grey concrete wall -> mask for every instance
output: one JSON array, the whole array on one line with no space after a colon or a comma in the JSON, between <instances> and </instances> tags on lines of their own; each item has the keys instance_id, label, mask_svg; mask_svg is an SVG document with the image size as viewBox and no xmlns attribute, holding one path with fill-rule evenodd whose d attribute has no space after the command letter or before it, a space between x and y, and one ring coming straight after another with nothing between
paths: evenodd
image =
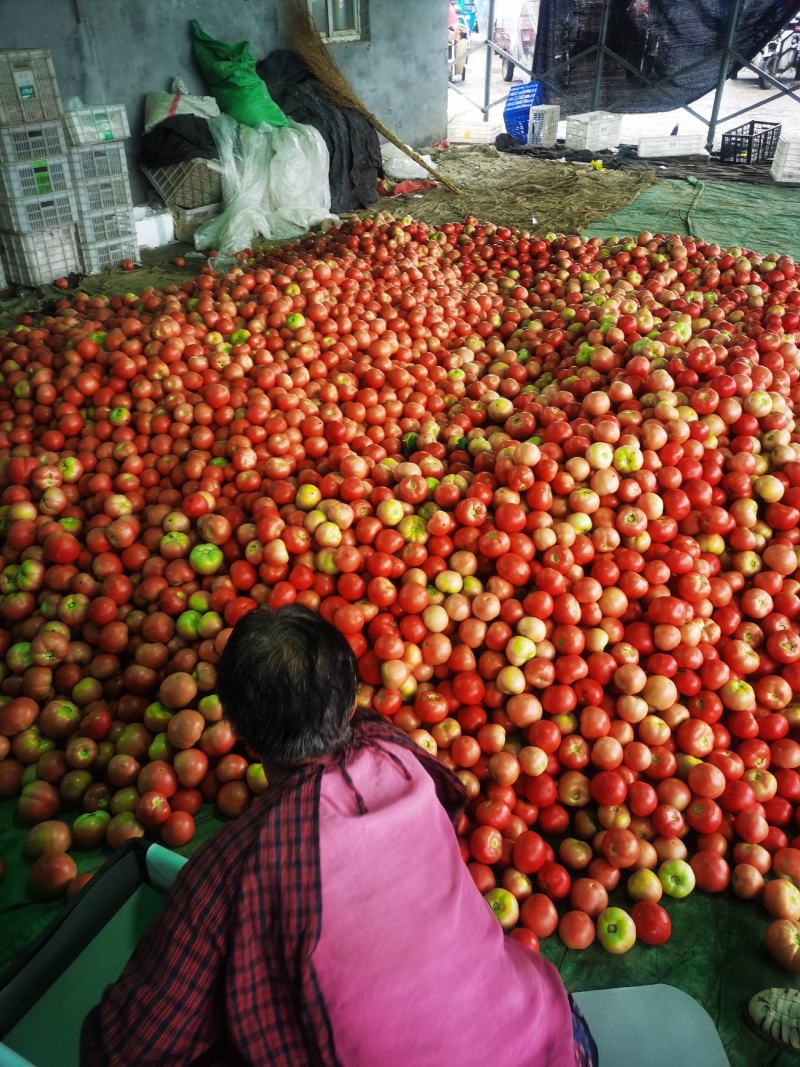
<instances>
[{"instance_id":1,"label":"grey concrete wall","mask_svg":"<svg viewBox=\"0 0 800 1067\"><path fill-rule=\"evenodd\" d=\"M280 20L280 0L23 0L0 0L0 48L50 47L63 99L79 95L86 103L125 103L134 139L128 144L134 200L144 203L149 189L135 164L136 140L143 123L143 96L148 91L167 88L174 75L181 75L194 93L207 92L192 56L189 21L195 17L210 35L227 41L249 40L253 54L259 59L285 43ZM332 46L335 58L363 100L389 128L415 146L427 145L445 137L447 106L446 37L446 0L366 0L368 41Z\"/></svg>"}]
</instances>

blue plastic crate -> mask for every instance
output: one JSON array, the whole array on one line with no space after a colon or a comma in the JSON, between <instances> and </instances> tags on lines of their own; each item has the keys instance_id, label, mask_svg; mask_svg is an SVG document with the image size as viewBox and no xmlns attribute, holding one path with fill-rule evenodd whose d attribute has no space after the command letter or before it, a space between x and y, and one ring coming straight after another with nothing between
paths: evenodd
<instances>
[{"instance_id":1,"label":"blue plastic crate","mask_svg":"<svg viewBox=\"0 0 800 1067\"><path fill-rule=\"evenodd\" d=\"M530 108L543 103L541 83L537 81L532 81L522 85L515 86L510 90L503 113L504 122L507 132L524 143L528 141L529 116Z\"/></svg>"}]
</instances>

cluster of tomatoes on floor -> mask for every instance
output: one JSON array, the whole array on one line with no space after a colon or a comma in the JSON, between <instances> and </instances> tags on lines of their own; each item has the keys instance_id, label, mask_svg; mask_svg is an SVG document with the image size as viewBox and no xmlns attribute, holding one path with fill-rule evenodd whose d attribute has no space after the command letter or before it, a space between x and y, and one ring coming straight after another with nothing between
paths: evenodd
<instances>
[{"instance_id":1,"label":"cluster of tomatoes on floor","mask_svg":"<svg viewBox=\"0 0 800 1067\"><path fill-rule=\"evenodd\" d=\"M3 675L0 681L0 796L18 796L36 895L78 891L91 874L77 871L81 851L151 833L173 847L188 843L203 802L235 817L268 788L258 757L239 746L215 694L217 662L232 625L247 611L299 601L320 612L344 633L360 663L360 704L386 716L460 776L470 801L459 833L464 860L502 925L531 948L556 930L569 947L584 948L596 937L612 953L669 938L669 917L658 900L699 889L761 899L792 947L800 933L800 854L793 841L800 790L800 661L798 551L800 540L800 439L794 413L800 390L800 291L795 263L671 235L608 240L533 235L468 219L438 229L378 215L264 254L244 253L226 273L207 268L184 284L109 297L72 293L47 317L24 316L0 341L0 604ZM607 899L622 879L634 905L630 914Z\"/></svg>"}]
</instances>

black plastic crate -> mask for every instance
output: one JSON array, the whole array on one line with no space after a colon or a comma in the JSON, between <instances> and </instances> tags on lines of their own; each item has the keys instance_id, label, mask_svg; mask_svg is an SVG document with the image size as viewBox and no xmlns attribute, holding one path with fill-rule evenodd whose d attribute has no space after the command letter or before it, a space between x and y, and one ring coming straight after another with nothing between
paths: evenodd
<instances>
[{"instance_id":1,"label":"black plastic crate","mask_svg":"<svg viewBox=\"0 0 800 1067\"><path fill-rule=\"evenodd\" d=\"M782 129L780 123L751 121L722 135L720 158L722 162L738 164L752 164L770 162L774 157Z\"/></svg>"}]
</instances>

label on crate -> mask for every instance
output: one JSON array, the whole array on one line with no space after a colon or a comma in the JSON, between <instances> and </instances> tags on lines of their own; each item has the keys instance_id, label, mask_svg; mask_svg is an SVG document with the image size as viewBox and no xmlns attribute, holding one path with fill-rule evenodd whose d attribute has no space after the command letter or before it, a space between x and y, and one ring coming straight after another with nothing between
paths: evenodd
<instances>
[{"instance_id":1,"label":"label on crate","mask_svg":"<svg viewBox=\"0 0 800 1067\"><path fill-rule=\"evenodd\" d=\"M37 95L34 79L33 71L29 68L14 69L14 79L16 86L18 95L20 100L26 100L35 99Z\"/></svg>"},{"instance_id":2,"label":"label on crate","mask_svg":"<svg viewBox=\"0 0 800 1067\"><path fill-rule=\"evenodd\" d=\"M50 176L48 161L34 161L31 165L37 195L46 195L54 192Z\"/></svg>"},{"instance_id":3,"label":"label on crate","mask_svg":"<svg viewBox=\"0 0 800 1067\"><path fill-rule=\"evenodd\" d=\"M97 110L93 112L93 118L98 134L103 141L113 141L114 137L111 120L107 111L103 110Z\"/></svg>"}]
</instances>

